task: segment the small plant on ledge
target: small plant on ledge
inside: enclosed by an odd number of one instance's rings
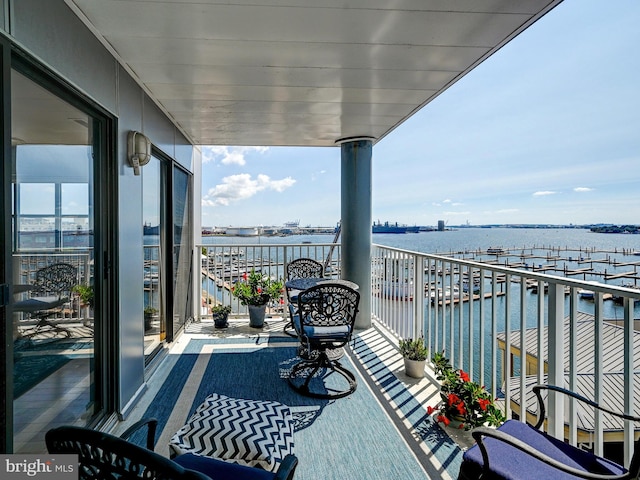
[[[231,311],[231,306],[227,306],[220,304],[218,305],[214,305],[211,309],[212,317],[216,328],[224,328],[228,326],[228,317]]]
[[[490,393],[482,386],[475,382],[471,381],[468,374],[462,370],[455,370],[443,353],[435,353],[432,359],[437,380],[441,381],[441,402],[435,407],[429,406],[427,410],[429,415],[438,411],[436,420],[446,426],[450,425],[452,421],[458,423],[458,428],[469,430],[481,426],[499,426],[506,420],[502,411],[496,406]]]
[[[399,350],[404,360],[405,372],[409,377],[416,378],[420,378],[424,377],[425,367],[426,361],[428,357],[428,349],[424,343],[423,336],[415,339],[400,339],[399,344]]]
[[[79,284],[73,287],[72,291],[78,295],[80,302],[82,306],[87,306],[93,309],[94,305],[94,291],[92,286],[84,284]]]
[[[424,339],[421,337],[416,339],[400,339],[399,343],[399,347],[401,355],[409,360],[420,361],[428,359],[428,350],[424,343]]]

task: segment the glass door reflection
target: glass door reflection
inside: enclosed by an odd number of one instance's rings
[[[143,224],[144,246],[144,284],[143,288],[144,296],[144,344],[145,360],[147,364],[159,350],[166,337],[166,240],[166,208],[167,198],[165,186],[167,182],[167,168],[165,162],[153,156],[149,163],[142,169],[143,191]]]

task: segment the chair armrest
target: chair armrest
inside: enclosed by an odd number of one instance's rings
[[[296,456],[291,454],[287,454],[280,464],[280,465],[273,480],[292,480],[298,463],[298,460]]]
[[[602,406],[595,402],[577,393],[558,386],[542,384],[544,385],[535,385],[532,389],[536,396],[538,401],[540,414],[537,423],[533,426],[538,429],[541,427],[546,417],[546,411],[545,404],[542,397],[541,390],[548,390],[558,392],[573,398],[590,406],[604,412],[622,419],[640,422],[640,417],[628,415],[620,412],[614,411]]]
[[[619,475],[612,475],[591,473],[568,466],[541,452],[534,449],[528,444],[506,433],[496,429],[485,427],[479,427],[471,431],[472,435],[481,451],[484,465],[483,470],[485,475],[490,476],[490,464],[488,452],[483,441],[483,437],[489,437],[508,444],[528,455],[556,469],[581,478],[596,480],[623,480],[632,478],[630,473]]]
[[[128,440],[135,433],[143,427],[146,426],[147,428],[146,443],[146,448],[152,451],[154,450],[155,436],[156,431],[158,422],[156,418],[147,418],[138,421],[125,430],[120,436],[121,439]]]

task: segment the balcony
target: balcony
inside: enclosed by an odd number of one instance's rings
[[[427,405],[436,403],[437,384],[429,371],[425,383],[413,384],[402,372],[402,363],[396,349],[398,338],[424,336],[431,352],[444,351],[456,368],[465,369],[473,379],[486,386],[502,405],[507,417],[533,419],[536,413],[530,387],[538,382],[563,385],[614,409],[634,413],[640,411],[636,394],[639,356],[633,351],[640,340],[634,328],[635,304],[640,298],[640,290],[548,274],[544,269],[528,270],[439,255],[433,255],[374,245],[371,267],[373,327],[358,333],[352,355],[367,383],[381,394],[383,407],[400,415],[399,421],[413,438],[422,439],[420,422],[402,416],[402,402],[412,403],[414,412],[423,412]],[[198,320],[190,329],[208,324],[208,305],[219,303],[232,305],[237,333],[248,333],[242,319],[246,314],[229,292],[230,285],[245,271],[255,268],[270,276],[284,277],[286,262],[299,257],[310,257],[325,263],[329,276],[340,277],[340,244],[286,245],[234,245],[200,245],[197,250],[202,252],[201,291],[202,306]],[[604,456],[614,447],[620,454],[619,461],[629,462],[637,432],[630,422],[616,424],[604,415],[586,415],[573,404],[563,405],[562,398],[549,398],[548,431]],[[449,474],[455,478],[458,452],[445,459],[433,458],[432,467],[445,477]],[[279,303],[271,305],[271,329],[277,333],[287,320]],[[415,448],[431,451],[424,441]],[[389,391],[397,386],[401,385],[401,393]],[[376,366],[367,365],[375,357]]]

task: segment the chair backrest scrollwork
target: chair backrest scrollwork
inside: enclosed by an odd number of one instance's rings
[[[48,431],[45,436],[48,452],[54,454],[79,454],[79,479],[84,480],[115,478],[123,480],[210,480],[208,476],[192,470],[185,469],[168,459],[152,451],[115,436],[102,432],[74,426],[63,426]]]
[[[357,315],[360,296],[357,291],[347,286],[336,283],[323,283],[301,292],[298,297],[298,305],[300,318],[303,325],[329,327],[346,325],[352,330]]]
[[[320,278],[324,276],[324,267],[321,263],[310,258],[297,258],[288,263],[286,268],[287,280],[292,280],[302,278]]]
[[[65,263],[57,263],[41,268],[36,272],[35,281],[32,290],[36,295],[55,295],[60,298],[69,296],[73,288],[78,282],[78,275],[76,266]]]

